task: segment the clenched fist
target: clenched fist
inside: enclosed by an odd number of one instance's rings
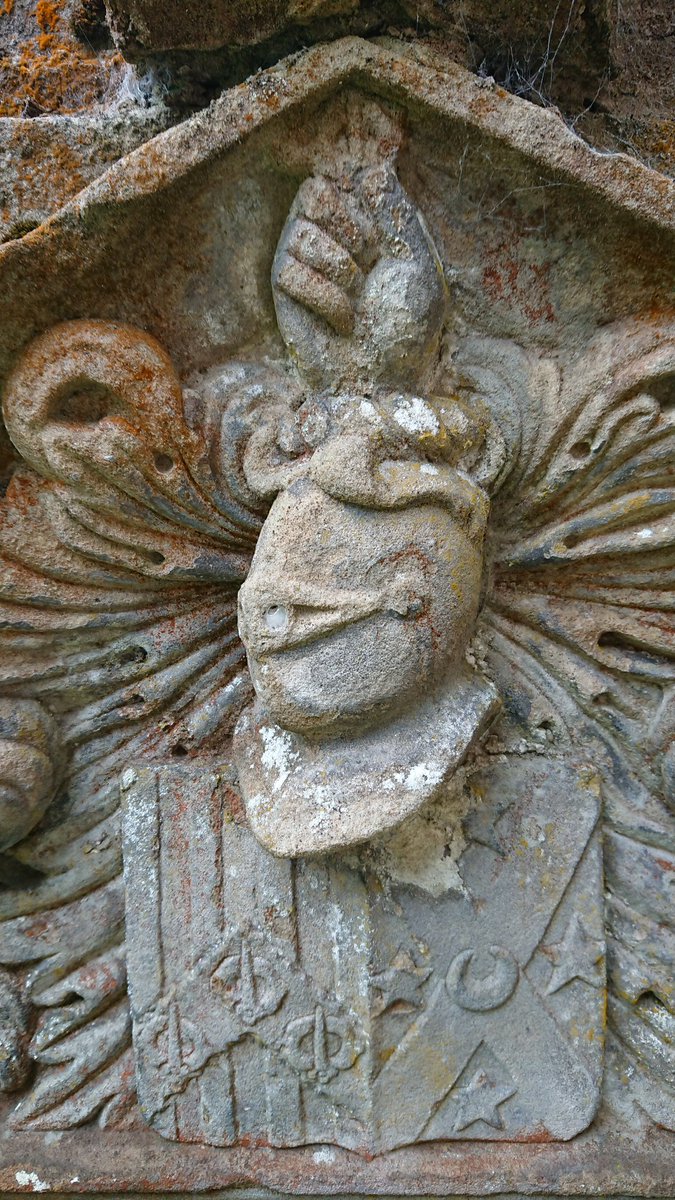
[[[310,383],[315,387],[348,388],[363,382],[377,382],[392,387],[418,386],[435,353],[443,321],[445,289],[440,261],[424,223],[389,167],[363,169],[355,178],[339,184],[322,176],[308,179],[299,189],[283,231],[274,260],[272,278],[278,324],[287,347]]]

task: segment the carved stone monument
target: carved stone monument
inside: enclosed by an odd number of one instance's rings
[[[674,587],[675,319],[668,288],[673,209],[660,177],[636,162],[595,154],[558,120],[421,51],[348,39],[279,64],[129,155],[36,232],[1,249],[3,415],[18,462],[2,506],[0,709],[0,1079],[6,1093],[6,1189],[189,1193],[241,1184],[281,1192],[464,1194],[570,1191],[582,1194],[668,1195],[674,1123]]]

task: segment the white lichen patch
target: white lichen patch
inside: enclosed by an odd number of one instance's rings
[[[299,755],[293,748],[291,736],[287,732],[272,726],[263,726],[260,730],[260,735],[264,747],[261,759],[262,766],[275,777],[272,782],[272,787],[275,792],[280,789],[298,761]]]
[[[247,811],[250,815],[259,817],[268,813],[274,806],[268,793],[259,792],[252,795],[246,799],[246,807]]]
[[[314,832],[319,832],[326,828],[330,827],[331,819],[341,813],[341,806],[334,793],[334,789],[325,785],[315,784],[305,790],[304,797],[305,803],[312,806],[313,810],[309,818],[309,827]]]
[[[318,1164],[332,1164],[336,1158],[336,1153],[332,1148],[325,1146],[315,1150],[312,1157],[314,1162]]]
[[[419,791],[426,788],[434,787],[442,781],[443,775],[443,768],[439,763],[433,762],[421,762],[412,767],[406,776],[404,786],[409,791]]]
[[[395,420],[400,427],[408,433],[420,435],[437,435],[440,428],[437,416],[427,403],[420,397],[405,398],[401,397],[393,414]]]
[[[370,401],[362,400],[359,405],[359,412],[369,423],[380,424],[379,416],[375,407]]]
[[[15,1173],[16,1183],[22,1187],[30,1187],[31,1191],[37,1193],[51,1190],[51,1185],[41,1180],[36,1172],[28,1172],[21,1170]]]

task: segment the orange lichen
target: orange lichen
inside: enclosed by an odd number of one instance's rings
[[[15,0],[2,0],[2,8],[0,12],[0,15],[5,15],[10,16],[13,10]]]
[[[43,33],[55,30],[60,20],[60,9],[63,5],[57,0],[38,0],[35,15],[38,26]]]
[[[675,120],[667,119],[655,123],[643,133],[642,139],[645,154],[650,165],[661,171],[672,173],[675,168]]]
[[[32,38],[25,39],[17,53],[0,57],[0,116],[36,116],[43,112],[71,113],[88,108],[102,100],[112,71],[119,61],[119,56],[111,53],[96,56],[90,49],[83,46],[72,35],[64,14],[65,0],[38,0],[34,11],[35,33]],[[14,0],[0,0],[6,9]]]

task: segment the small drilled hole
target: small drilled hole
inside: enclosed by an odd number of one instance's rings
[[[172,747],[171,752],[172,756],[178,758],[182,758],[188,756],[188,750],[183,744],[179,743]]]
[[[149,558],[152,563],[159,565],[165,562],[165,556],[161,552],[153,550],[149,554]]]
[[[288,611],[284,606],[278,605],[273,605],[265,612],[265,623],[268,629],[272,632],[281,632],[288,626],[289,620],[289,615]]]
[[[59,1006],[69,1006],[77,1003],[81,1003],[83,999],[83,996],[75,991],[68,992],[58,1000]]]
[[[145,703],[144,696],[140,694],[135,694],[130,697],[129,703],[136,705],[143,704]]]
[[[169,455],[165,453],[156,453],[154,460],[155,466],[158,471],[162,473],[169,473],[174,468],[175,464],[173,458]]]
[[[143,646],[135,645],[126,649],[120,654],[119,661],[121,665],[124,665],[136,662],[142,662],[146,660],[148,656],[148,652]]]
[[[589,441],[585,440],[581,440],[570,447],[570,454],[577,459],[587,458],[592,452],[592,447]]]
[[[593,704],[600,706],[608,706],[611,702],[611,698],[609,693],[605,691],[597,693],[593,697]]]

